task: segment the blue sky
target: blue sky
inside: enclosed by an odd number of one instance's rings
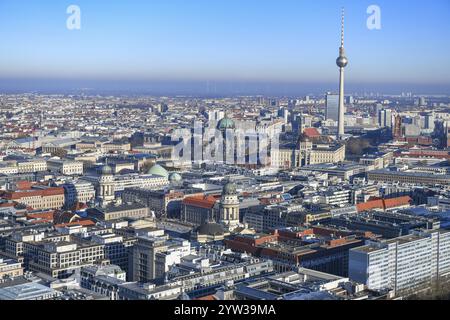
[[[262,83],[273,84],[337,84],[337,68],[334,62],[338,54],[339,39],[340,7],[346,7],[346,48],[350,63],[347,69],[347,78],[349,85],[380,88],[392,86],[438,88],[445,91],[450,88],[450,1],[446,0],[371,0],[314,0],[126,0],[42,0],[38,1],[0,0],[0,37],[2,45],[0,52],[0,83],[20,86],[22,81],[29,83],[45,80],[63,82],[77,81],[77,84],[112,81],[132,81],[137,83],[216,82]],[[367,7],[373,3],[381,7],[382,29],[371,31],[366,28]],[[81,30],[71,31],[66,28],[67,6],[75,4],[81,8]]]

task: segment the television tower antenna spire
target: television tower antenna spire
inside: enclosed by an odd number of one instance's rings
[[[340,71],[339,92],[339,102],[338,121],[337,140],[341,140],[345,134],[344,120],[345,116],[345,112],[344,81],[344,70],[348,63],[348,59],[346,56],[344,46],[345,14],[345,10],[346,9],[342,8],[341,27],[341,45],[339,49],[339,56],[336,61],[338,67]]]
[[[341,48],[344,48],[344,38],[345,22],[345,9],[343,6],[342,11],[341,28]]]

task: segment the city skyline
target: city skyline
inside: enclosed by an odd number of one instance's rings
[[[347,92],[369,92],[398,93],[402,91],[413,91],[419,94],[447,94],[450,88],[450,64],[447,58],[448,46],[444,41],[448,34],[449,5],[447,1],[435,1],[431,5],[416,1],[376,2],[381,10],[381,30],[368,30],[366,23],[368,18],[367,9],[373,3],[344,1],[323,6],[323,0],[315,4],[284,0],[282,5],[273,3],[248,1],[244,3],[234,1],[207,3],[200,1],[187,5],[178,1],[143,3],[137,1],[125,4],[113,3],[105,6],[80,0],[76,4],[81,8],[81,30],[66,29],[67,7],[72,4],[66,1],[57,4],[45,1],[35,5],[2,1],[0,7],[3,14],[0,31],[5,47],[0,56],[0,89],[5,92],[16,91],[61,91],[87,88],[99,90],[162,94],[199,94],[208,95],[249,94],[288,95],[337,91],[334,61],[337,38],[338,13],[342,5],[346,7],[346,48],[352,55],[352,64],[348,67]]]
[[[258,0],[48,1],[28,3],[0,0],[0,156],[0,305],[13,301],[112,301],[103,312],[117,302],[138,301],[169,318],[269,317],[286,319],[305,307],[321,317],[335,308],[314,309],[309,301],[334,302],[367,301],[450,300],[450,73],[449,44],[450,4],[447,0],[428,2],[345,0],[338,1]]]

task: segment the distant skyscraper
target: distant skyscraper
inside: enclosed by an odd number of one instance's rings
[[[288,124],[289,120],[289,112],[288,108],[284,107],[281,107],[278,111],[278,117],[282,118],[284,120],[284,124]]]
[[[393,135],[396,140],[401,138],[403,137],[402,126],[402,118],[400,115],[396,115],[395,117]]]
[[[419,100],[419,106],[427,106],[427,103],[425,97],[420,97]]]
[[[351,105],[354,104],[354,100],[353,96],[348,96],[346,99],[346,103]]]
[[[208,113],[208,120],[211,121],[218,122],[224,118],[225,116],[225,112],[221,110],[210,110]]]
[[[435,128],[435,117],[434,113],[429,113],[424,115],[423,116],[423,129],[434,130]]]
[[[336,94],[327,93],[326,98],[326,120],[330,119],[336,121],[340,120],[339,119],[339,96],[340,95]]]
[[[344,8],[342,11],[341,35],[341,46],[339,50],[339,56],[336,61],[338,68],[339,66],[340,72],[339,97],[339,107],[338,128],[338,132],[337,136],[338,140],[342,138],[345,134],[344,121],[345,114],[344,79],[344,69],[348,64],[348,60],[345,54],[344,43]]]
[[[384,128],[389,127],[387,128],[392,128],[392,110],[390,109],[384,109],[379,111],[378,120],[379,118],[379,126]]]
[[[447,121],[445,125],[446,137],[447,139],[446,144],[447,148],[450,148],[450,123]]]

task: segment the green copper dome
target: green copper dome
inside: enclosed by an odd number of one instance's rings
[[[172,182],[180,182],[182,180],[182,176],[180,174],[176,173],[173,173],[169,175],[169,181]]]
[[[112,168],[108,165],[103,165],[105,166],[101,167],[100,171],[100,175],[112,175],[113,173],[113,172]]]
[[[229,118],[226,117],[219,121],[218,128],[219,130],[234,129],[235,129],[235,124],[233,120]]]
[[[236,195],[237,193],[237,186],[233,183],[228,183],[224,186],[223,190],[223,194],[226,195]]]
[[[147,174],[152,175],[160,176],[162,177],[169,178],[169,174],[166,169],[165,169],[161,166],[157,164],[155,164],[155,165],[151,167],[147,173]]]

